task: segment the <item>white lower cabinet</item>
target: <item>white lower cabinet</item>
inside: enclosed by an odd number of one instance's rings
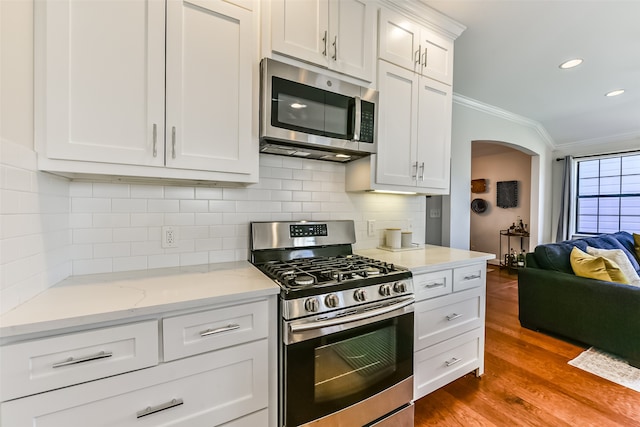
[[[115,327],[90,330],[77,333],[36,339],[3,346],[3,355],[18,354],[20,360],[39,360],[49,347],[55,354],[55,361],[81,349],[98,350],[103,347],[113,348],[114,359],[100,358],[83,363],[67,365],[44,372],[44,376],[56,374],[56,369],[68,369],[69,382],[60,380],[31,384],[21,377],[2,382],[9,390],[20,385],[19,392],[4,395],[0,408],[0,425],[14,427],[159,426],[210,427],[215,426],[238,427],[260,427],[270,425],[271,373],[275,357],[270,357],[270,328],[266,327],[271,305],[265,299],[194,312],[169,314],[162,318]],[[182,334],[175,332],[194,328],[199,331],[198,338],[209,342],[185,348]],[[138,352],[152,355],[144,365],[123,364]],[[130,336],[133,343],[121,351],[118,344]],[[135,342],[146,343],[143,347],[134,347]],[[175,349],[167,355],[163,349]]]
[[[486,263],[476,263],[422,274],[414,274],[414,282],[416,290],[414,352],[414,401],[474,370],[479,377],[484,371],[484,341],[486,286]]]

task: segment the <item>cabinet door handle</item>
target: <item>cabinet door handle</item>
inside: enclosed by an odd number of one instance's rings
[[[239,324],[230,324],[226,326],[214,329],[210,329],[200,332],[200,336],[203,337],[233,330],[241,328]]]
[[[424,286],[426,287],[424,288],[431,289],[439,287],[443,287],[445,286],[445,282],[433,282],[435,283],[430,283]]]
[[[423,161],[420,166],[421,173],[420,176],[420,180],[423,181],[424,181],[425,164]]]
[[[327,30],[325,30],[324,33],[324,35],[322,39],[324,45],[324,49],[322,53],[324,55],[322,56],[327,56]]]
[[[337,60],[337,36],[338,35],[334,36],[334,42],[332,44],[334,48],[334,53],[332,57],[333,60]]]
[[[176,128],[174,125],[172,128],[172,158],[175,159],[176,157]]]
[[[183,399],[177,398],[163,404],[158,405],[153,407],[148,407],[141,411],[136,413],[137,418],[141,418],[159,412],[172,408],[179,406],[183,404]]]
[[[413,165],[414,172],[412,176],[412,178],[413,180],[417,180],[418,164],[418,162],[415,162]]]
[[[450,315],[447,315],[446,317],[447,321],[451,321],[456,319],[462,317],[462,314],[454,313]]]
[[[421,53],[422,49],[420,44],[418,48],[419,49],[415,52],[414,56],[414,60],[415,64],[420,64],[421,60]]]
[[[445,365],[448,367],[452,366],[462,361],[462,359],[460,359],[453,357],[453,358],[445,362]]]
[[[473,280],[481,278],[481,275],[472,275],[468,276],[465,276],[463,280]]]
[[[69,357],[66,361],[61,362],[53,364],[51,368],[57,368],[70,365],[82,363],[100,359],[112,357],[114,353],[110,352],[101,351],[96,354],[78,358]]]
[[[157,157],[157,124],[154,123],[153,126],[152,130],[153,140],[153,157]]]
[[[423,64],[422,64],[425,68],[427,65],[427,47],[425,47],[423,55]]]

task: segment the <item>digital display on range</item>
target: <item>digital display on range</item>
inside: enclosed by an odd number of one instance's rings
[[[297,224],[295,225],[290,225],[290,238],[301,237],[306,237],[327,236],[327,224]]]

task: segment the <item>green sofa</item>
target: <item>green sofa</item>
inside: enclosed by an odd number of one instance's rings
[[[534,251],[526,255],[526,267],[518,271],[519,320],[523,327],[546,332],[586,344],[622,357],[632,365],[640,368],[640,287],[574,276],[569,259],[572,248],[576,246],[585,252],[587,246],[605,249],[622,249],[627,255],[634,269],[640,272],[640,266],[635,255],[633,235],[625,232],[616,233],[537,246]]]

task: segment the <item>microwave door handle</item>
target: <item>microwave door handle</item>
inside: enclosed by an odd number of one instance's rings
[[[352,139],[355,141],[359,141],[360,139],[361,126],[362,112],[361,98],[356,95],[355,100],[354,134]]]

